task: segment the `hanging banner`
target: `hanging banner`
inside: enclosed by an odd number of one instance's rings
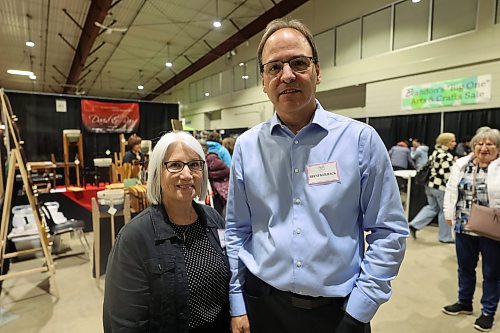
[[[482,75],[480,76],[469,77],[452,80],[424,84],[405,87],[402,91],[402,110],[408,110],[423,109],[464,105],[486,103],[491,100],[491,75]]]
[[[129,133],[136,132],[139,124],[139,103],[113,103],[82,99],[81,102],[81,112],[83,125],[87,131],[95,133]]]

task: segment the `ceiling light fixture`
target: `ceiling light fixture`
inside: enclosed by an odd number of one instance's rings
[[[422,0],[412,0],[412,3],[418,3]]]
[[[220,19],[219,21],[218,6],[218,0],[216,0],[216,18],[213,22],[213,26],[216,28],[220,28],[221,26],[222,25]]]
[[[18,75],[29,76],[34,75],[34,73],[30,71],[17,70],[13,69],[9,69],[8,68],[7,73],[14,75]]]
[[[26,42],[25,45],[29,47],[34,47],[35,45],[36,44],[32,41],[30,40]]]
[[[28,76],[30,77],[29,78],[32,80],[36,80],[37,76],[33,74]]]
[[[209,97],[210,95],[210,93],[209,92],[205,92],[204,95],[205,97]]]
[[[140,82],[138,86],[137,87],[138,90],[142,90],[144,89],[143,82],[143,76],[142,69],[139,69],[139,82]]]
[[[167,42],[167,62],[166,60],[165,66],[169,68],[173,66],[173,64],[170,59],[170,42]]]

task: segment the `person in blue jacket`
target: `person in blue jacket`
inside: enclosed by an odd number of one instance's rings
[[[207,137],[208,154],[209,153],[216,153],[221,160],[229,167],[231,166],[231,155],[227,149],[221,144],[221,141],[220,134],[215,131],[212,131]]]

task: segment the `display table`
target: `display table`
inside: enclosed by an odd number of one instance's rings
[[[394,173],[396,177],[400,177],[407,180],[407,195],[404,207],[405,215],[407,219],[409,219],[409,215],[411,198],[411,187],[412,179],[416,174],[416,170],[395,170]]]
[[[115,217],[123,217],[124,224],[127,224],[131,220],[130,203],[130,199],[128,194],[126,194],[122,205],[116,206],[117,207],[103,206],[99,205],[95,197],[91,198],[92,206],[92,220],[94,235],[94,268],[96,284],[99,288],[100,274],[105,272],[105,267],[107,260],[103,260],[104,264],[104,267],[101,267],[101,258],[107,259],[110,247],[106,246],[106,251],[101,251],[101,227],[103,227],[103,223],[108,224],[108,219],[111,230],[111,246],[115,243],[116,234]],[[104,240],[105,245],[109,245],[108,241]],[[110,214],[110,209],[112,210]]]

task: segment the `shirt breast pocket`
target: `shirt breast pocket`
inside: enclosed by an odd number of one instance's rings
[[[146,267],[148,271],[151,276],[157,276],[157,277],[170,271],[171,273],[175,268],[175,262],[166,258],[151,258],[153,259],[148,259],[146,262]]]

